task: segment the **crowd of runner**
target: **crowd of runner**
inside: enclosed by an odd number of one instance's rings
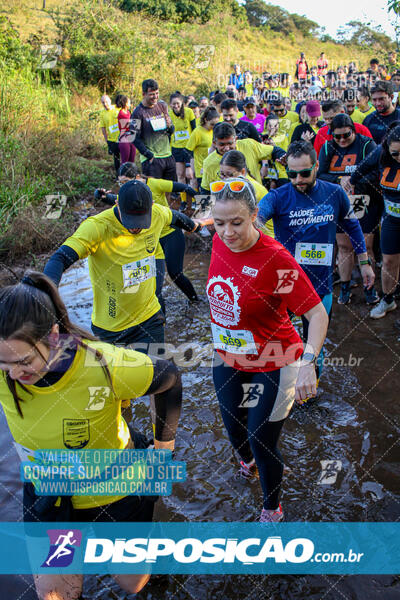
[[[28,272],[19,284],[0,289],[0,401],[22,458],[41,448],[133,448],[150,444],[133,426],[132,399],[149,394],[153,431],[152,448],[174,450],[182,400],[182,388],[178,368],[162,356],[168,301],[162,294],[165,270],[192,307],[199,307],[203,295],[209,303],[214,354],[213,381],[227,435],[238,456],[238,473],[246,479],[259,479],[264,498],[260,522],[277,522],[283,519],[280,494],[284,464],[278,446],[279,435],[295,400],[300,405],[316,395],[323,364],[323,346],[333,306],[333,285],[340,284],[339,304],[351,303],[355,261],[359,267],[365,301],[370,307],[370,317],[378,320],[394,309],[400,262],[400,111],[397,100],[400,80],[396,54],[390,53],[387,66],[372,58],[368,68],[360,72],[354,62],[331,71],[323,52],[312,67],[302,52],[292,78],[288,73],[253,75],[236,64],[225,88],[198,98],[175,91],[167,101],[161,100],[158,83],[152,78],[142,81],[142,101],[132,109],[128,95],[103,96],[100,128],[114,161],[118,190],[96,189],[95,197],[110,207],[84,221],[48,260],[43,273]],[[155,499],[141,496],[116,497],[76,496],[39,502],[32,484],[24,484],[24,520],[29,521],[151,521]],[[92,334],[72,324],[57,288],[65,269],[87,257],[93,292]],[[186,232],[209,236],[215,231],[206,290],[197,290],[183,271]],[[35,577],[39,598],[80,598],[82,583],[81,575]],[[149,575],[120,576],[119,584],[131,593],[145,586]],[[94,389],[106,390],[93,410],[89,391]],[[380,266],[382,295],[375,290],[376,267]],[[296,316],[302,318],[302,339],[292,323]],[[85,369],[87,357],[99,368]],[[156,345],[162,351],[155,357],[152,351]]]

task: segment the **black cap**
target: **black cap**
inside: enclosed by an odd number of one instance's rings
[[[121,221],[123,226],[128,229],[147,229],[151,226],[152,208],[152,196],[150,188],[145,184],[137,180],[131,180],[123,185],[120,189],[118,196],[118,204],[121,215]]]
[[[244,107],[249,105],[251,104],[256,106],[257,104],[255,97],[251,96],[246,98],[243,104]]]

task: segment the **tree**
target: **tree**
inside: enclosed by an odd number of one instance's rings
[[[206,23],[219,14],[230,14],[234,18],[246,19],[246,13],[236,0],[206,0],[199,2],[196,0],[120,0],[119,5],[121,9],[127,12],[135,12],[140,11],[163,20],[170,20],[178,23],[191,22],[197,22]]]
[[[348,43],[364,47],[367,46],[378,51],[386,52],[394,47],[394,43],[391,38],[378,28],[373,28],[368,24],[363,23],[359,21],[351,21],[346,24],[348,37]]]
[[[294,30],[294,25],[289,12],[277,6],[267,4],[262,0],[246,0],[245,4],[245,8],[250,25],[257,27],[266,27],[273,31],[289,33]]]
[[[297,30],[301,32],[305,37],[309,37],[316,36],[319,30],[319,24],[303,16],[293,13],[290,16]]]

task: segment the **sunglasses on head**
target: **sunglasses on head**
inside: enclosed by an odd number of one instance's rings
[[[286,168],[286,172],[289,179],[294,179],[299,175],[304,178],[305,178],[309,177],[316,164],[316,161],[312,166],[311,168],[305,169],[298,171],[293,170]]]
[[[238,180],[232,181],[224,181],[218,180],[210,184],[210,191],[213,193],[218,193],[222,191],[227,185],[232,192],[241,192],[245,187],[249,187],[247,181]]]
[[[247,180],[238,179],[234,180],[228,181],[223,181],[219,180],[211,183],[210,186],[210,191],[215,194],[221,192],[228,186],[231,191],[237,193],[242,192],[244,188],[248,189],[252,197],[255,198],[253,191],[250,184]]]
[[[337,134],[333,133],[333,138],[336,140],[344,139],[348,139],[352,134],[353,133],[352,131],[348,131],[348,132],[341,134]]]

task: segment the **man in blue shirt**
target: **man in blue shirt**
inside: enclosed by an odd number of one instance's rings
[[[241,73],[241,68],[239,64],[235,64],[234,67],[234,72],[230,75],[228,83],[228,85],[233,85],[238,89],[243,86],[244,86],[245,82],[244,75],[245,74]]]
[[[371,91],[371,95],[372,103],[376,110],[364,119],[363,124],[369,129],[376,144],[380,144],[387,132],[391,124],[396,121],[400,121],[400,109],[393,104],[394,91],[392,83],[388,81],[377,81]]]
[[[317,179],[318,163],[316,152],[310,142],[298,141],[290,145],[287,152],[287,174],[291,182],[269,192],[260,202],[258,216],[263,224],[272,217],[276,239],[288,249],[302,267],[310,279],[330,316],[332,307],[332,280],[334,247],[337,230],[348,234],[357,255],[364,284],[368,289],[372,287],[375,277],[366,250],[364,239],[360,225],[351,207],[349,199],[341,186]],[[322,352],[317,361],[317,372],[320,374],[323,357]],[[307,335],[308,323],[303,319],[304,335]]]

